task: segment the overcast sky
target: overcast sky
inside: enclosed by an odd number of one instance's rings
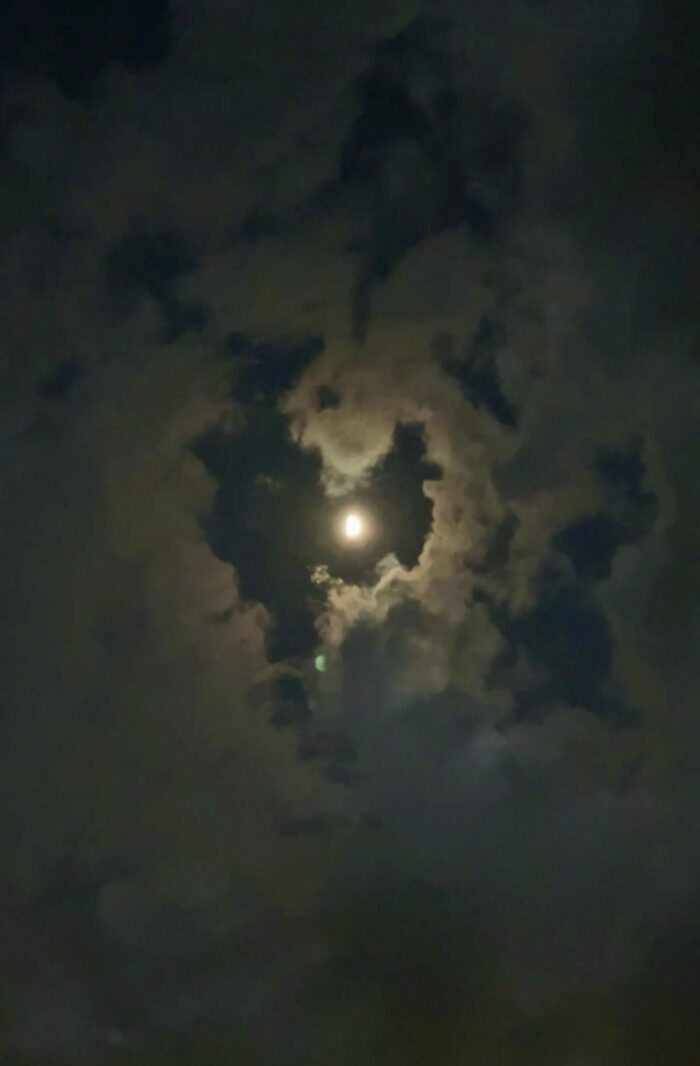
[[[0,1042],[3,1066],[685,1066],[698,1062],[700,971],[700,556],[697,545],[700,451],[698,94],[699,10],[694,0],[335,0],[6,0],[0,11],[0,691]],[[338,532],[348,507],[365,516],[369,536],[353,547]]]

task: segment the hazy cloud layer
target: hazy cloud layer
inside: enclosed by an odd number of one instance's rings
[[[2,681],[1,1038],[8,1063],[243,1061],[268,1065],[498,1062],[552,1066],[691,1064],[697,1047],[698,705],[697,426],[697,188],[692,140],[698,14],[686,0],[552,5],[184,3],[106,6],[111,35],[84,13],[32,4],[42,36],[13,3],[0,28],[23,45],[0,52],[3,177],[0,438]],[[352,500],[376,516],[377,536],[352,560],[329,535],[339,507]]]

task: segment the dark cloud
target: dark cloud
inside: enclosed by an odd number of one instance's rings
[[[260,401],[275,402],[294,385],[310,361],[324,350],[323,337],[311,337],[296,341],[271,343],[257,342],[243,334],[233,333],[226,340],[227,353],[236,363],[234,396],[243,403]]]
[[[604,615],[584,589],[569,584],[559,576],[546,573],[539,580],[535,595],[536,607],[524,617],[516,620],[513,625],[513,640],[521,646],[535,667],[540,667],[548,678],[543,687],[528,694],[528,703],[541,707],[550,699],[559,698],[571,705],[601,710],[605,707],[605,686],[610,678],[612,656],[610,631]]]
[[[411,22],[403,31],[378,43],[371,67],[358,78],[355,87],[360,111],[350,125],[340,146],[338,175],[323,188],[318,202],[326,209],[340,198],[352,196],[356,202],[349,246],[361,261],[352,300],[353,331],[356,338],[365,338],[369,324],[373,290],[393,274],[411,249],[432,236],[456,229],[477,243],[492,241],[504,227],[518,202],[521,183],[518,148],[523,132],[523,116],[511,102],[490,97],[464,99],[458,88],[459,76],[443,41],[449,33],[449,20],[428,15]],[[469,135],[464,139],[464,128],[470,126]]]
[[[502,424],[514,428],[517,423],[517,414],[512,405],[503,394],[493,353],[494,348],[505,343],[505,336],[501,336],[495,322],[485,317],[479,325],[468,355],[462,359],[457,359],[449,349],[441,355],[439,349],[447,347],[443,344],[437,344],[441,366],[459,382],[471,403],[478,408],[483,407]]]
[[[341,401],[340,395],[332,386],[326,385],[320,385],[317,390],[318,404],[319,411],[339,406]]]
[[[0,76],[3,81],[11,77],[31,75],[50,78],[68,97],[81,98],[91,91],[98,76],[114,62],[134,71],[144,70],[165,60],[169,46],[170,24],[170,0],[146,0],[142,3],[111,1],[93,9],[74,0],[64,0],[57,4],[40,0],[10,0],[4,7],[0,22],[0,36],[3,42],[0,54]]]
[[[117,304],[131,304],[139,298],[148,297],[156,303],[164,319],[163,339],[168,344],[190,329],[200,333],[205,324],[207,313],[203,305],[195,301],[183,301],[177,297],[176,282],[192,271],[196,264],[196,259],[183,236],[176,231],[149,232],[132,229],[127,235],[116,243],[109,253],[107,260],[108,299]]]
[[[604,580],[610,577],[613,559],[619,543],[613,523],[607,515],[601,513],[579,519],[560,532],[554,540],[554,546],[569,557],[578,576],[588,580]]]
[[[169,4],[5,4],[0,20],[2,158],[0,508],[1,719],[0,1058],[16,1066],[244,1062],[262,1066],[495,1062],[523,1066],[679,1066],[696,1060],[698,733],[697,401],[695,8],[684,0],[538,4],[369,0],[333,5],[174,0]],[[347,507],[367,512],[372,535],[351,551],[335,534]]]
[[[75,360],[67,359],[48,372],[39,384],[37,391],[39,396],[44,399],[59,399],[67,394],[78,380],[81,370],[80,364]]]

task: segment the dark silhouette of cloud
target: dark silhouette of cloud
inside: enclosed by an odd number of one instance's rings
[[[68,359],[60,363],[47,374],[39,384],[37,391],[40,398],[53,400],[62,398],[68,394],[79,378],[81,370],[80,364],[75,360]]]
[[[47,77],[54,81],[66,96],[80,99],[89,94],[98,76],[112,63],[118,63],[130,70],[140,71],[162,62],[168,54],[170,33],[170,0],[146,0],[142,3],[109,1],[96,8],[69,0],[56,4],[42,0],[8,0],[0,20],[0,36],[3,42],[0,54],[0,78],[3,82],[12,77],[32,75]]]
[[[512,428],[517,425],[517,415],[512,405],[503,394],[493,353],[494,346],[505,343],[505,337],[499,335],[498,329],[492,320],[485,318],[480,324],[475,335],[469,354],[466,358],[459,360],[449,353],[445,353],[440,360],[441,366],[459,382],[469,400],[477,408],[484,407],[501,423]]]

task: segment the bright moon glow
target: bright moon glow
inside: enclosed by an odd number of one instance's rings
[[[350,540],[356,540],[361,537],[364,527],[363,521],[358,514],[351,512],[345,516],[343,523],[343,530],[346,537]]]

